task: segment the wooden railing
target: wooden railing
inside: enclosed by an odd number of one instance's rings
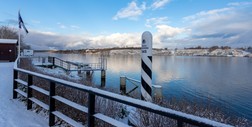
[[[96,107],[95,103],[97,97],[101,97],[117,102],[124,104],[156,114],[168,117],[177,121],[177,126],[182,127],[185,123],[198,126],[209,127],[217,126],[220,127],[227,127],[231,126],[217,122],[207,119],[177,111],[162,107],[152,103],[124,96],[106,91],[91,87],[75,83],[45,75],[22,69],[17,67],[17,62],[15,62],[13,80],[13,99],[17,98],[18,93],[19,94],[25,97],[27,101],[27,108],[28,110],[32,108],[32,104],[35,103],[45,109],[49,111],[49,126],[55,125],[55,116],[56,116],[68,123],[74,126],[85,126],[75,121],[69,117],[60,112],[55,109],[55,102],[56,100],[61,102],[81,111],[82,112],[87,113],[88,120],[87,121],[88,126],[91,127],[95,126],[95,118],[101,120],[114,126],[120,126],[118,127],[130,126],[110,117],[98,112],[95,112],[95,107]],[[68,87],[82,91],[88,93],[88,107],[81,105],[60,96],[56,94],[57,89],[54,88],[56,84],[61,86]],[[34,77],[38,77],[46,80],[50,82],[50,87],[49,91],[46,90],[34,85],[33,82]],[[37,91],[49,97],[49,105],[44,103],[36,98],[32,94],[32,90]],[[18,75],[21,73],[28,75],[27,81],[21,80]],[[27,88],[26,92],[19,89],[18,84],[19,84]]]

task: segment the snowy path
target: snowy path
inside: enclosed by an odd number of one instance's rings
[[[0,127],[44,127],[48,126],[48,120],[45,119],[45,117],[40,116],[32,111],[26,110],[26,106],[21,102],[17,100],[13,100],[12,97],[12,87],[13,67],[14,63],[6,63],[0,62]]]

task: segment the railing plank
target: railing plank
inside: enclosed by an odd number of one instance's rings
[[[43,108],[47,110],[49,110],[49,106],[41,101],[33,97],[29,98],[29,100],[30,100],[38,105]]]
[[[130,127],[130,126],[126,124],[112,118],[104,115],[100,113],[96,113],[94,116],[94,117],[104,121],[114,126],[119,127]]]
[[[28,83],[20,79],[15,79],[16,82],[25,86],[29,85],[28,84]]]
[[[46,90],[34,85],[33,85],[29,87],[35,90],[48,96],[49,96],[49,91]]]
[[[53,96],[53,98],[59,101],[72,107],[79,110],[84,112],[87,113],[88,113],[88,108],[86,108],[86,107],[71,101],[60,96]]]
[[[83,127],[83,125],[77,122],[69,117],[58,111],[51,112],[53,113],[53,114],[66,122],[75,127]]]
[[[16,92],[27,98],[27,93],[26,93],[23,91],[19,89],[15,89]]]

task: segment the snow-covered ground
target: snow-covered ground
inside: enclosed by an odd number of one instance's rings
[[[48,120],[44,117],[40,116],[37,114],[29,110],[26,110],[26,106],[21,102],[12,98],[12,86],[13,80],[12,82],[13,74],[13,69],[14,63],[10,63],[0,62],[0,127],[44,127],[48,126]]]

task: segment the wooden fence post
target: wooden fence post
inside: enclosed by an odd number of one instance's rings
[[[32,75],[28,74],[28,78],[27,91],[27,110],[31,109],[32,107],[32,101],[28,99],[32,97],[32,89],[29,87],[31,86],[33,82],[33,78]]]
[[[101,71],[101,79],[105,79],[106,77],[106,72],[103,68]]]
[[[105,87],[106,83],[106,79],[104,78],[105,79],[101,79],[101,87]]]
[[[18,73],[15,69],[13,72],[13,99],[16,99],[17,97],[17,92],[14,90],[17,89],[17,82],[14,80],[18,78]]]
[[[120,91],[122,95],[125,95],[126,93],[126,77],[125,76],[121,76],[120,79]]]
[[[177,126],[179,127],[183,127],[183,122],[179,120],[177,120]]]
[[[52,60],[53,68],[55,68],[55,57],[52,57]]]
[[[55,111],[55,99],[53,97],[55,94],[55,82],[52,82],[51,80],[50,85],[49,100],[49,126],[53,126],[55,123],[55,115],[51,112]]]
[[[88,127],[94,127],[94,116],[93,116],[95,112],[95,95],[91,93],[89,93],[88,100]]]

